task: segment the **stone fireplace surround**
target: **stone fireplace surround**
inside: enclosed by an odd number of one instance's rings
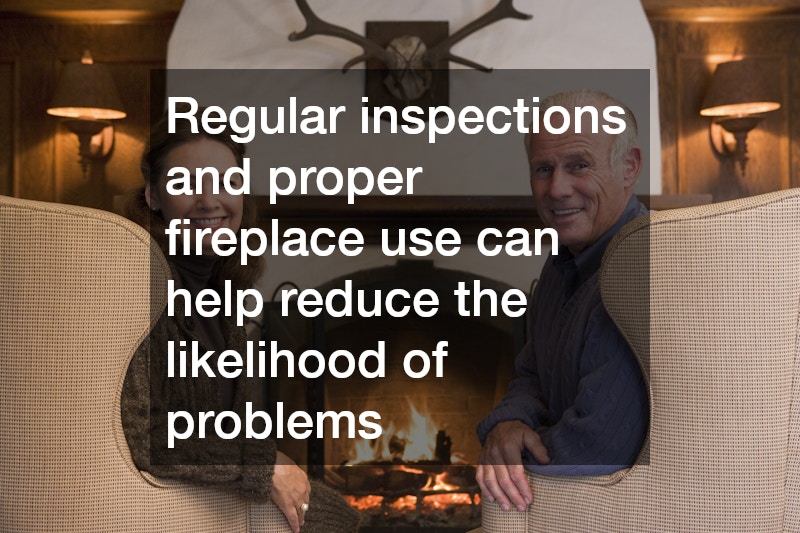
[[[477,423],[503,395],[513,374],[513,358],[524,342],[524,317],[490,316],[485,308],[479,317],[459,317],[452,291],[460,280],[471,286],[475,279],[500,294],[513,287],[528,292],[546,256],[523,258],[484,257],[476,250],[475,237],[482,228],[540,227],[529,197],[420,197],[408,199],[364,198],[357,210],[336,198],[311,197],[299,198],[295,204],[290,196],[275,207],[262,202],[261,225],[268,231],[272,217],[280,220],[282,227],[357,228],[364,234],[368,249],[358,258],[269,258],[262,290],[266,299],[277,298],[284,283],[296,285],[299,289],[314,288],[323,294],[351,280],[354,288],[378,289],[405,288],[412,292],[421,288],[435,289],[440,299],[439,313],[433,318],[408,317],[404,318],[305,318],[296,313],[284,318],[278,303],[265,314],[263,336],[296,352],[314,348],[327,355],[335,349],[346,349],[356,354],[376,346],[378,340],[386,340],[386,378],[372,380],[363,378],[303,380],[297,378],[272,384],[267,404],[280,399],[289,409],[363,412],[370,409],[380,412],[385,432],[391,423],[395,430],[408,424],[411,405],[427,415],[437,429],[444,430],[452,442],[452,450],[466,465],[474,465],[481,447],[474,432]],[[416,228],[456,228],[464,241],[462,251],[454,257],[384,257],[378,244],[381,228]],[[298,461],[308,465],[311,476],[330,479],[330,471],[353,458],[355,444],[347,438],[284,442],[280,446]],[[411,349],[431,350],[442,340],[449,342],[443,378],[410,379],[402,370],[402,356]],[[445,531],[452,525],[449,515],[435,518],[400,522],[417,528],[427,524],[427,531]],[[366,531],[399,531],[397,522],[376,523],[370,519]],[[459,532],[475,526],[476,507],[471,522],[456,523]]]

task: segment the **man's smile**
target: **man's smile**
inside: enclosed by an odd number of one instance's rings
[[[555,209],[551,212],[557,217],[561,217],[561,218],[569,216],[580,212],[584,210],[581,208],[572,208],[568,209]]]

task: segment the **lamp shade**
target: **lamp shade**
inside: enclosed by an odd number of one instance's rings
[[[48,114],[63,117],[104,120],[125,118],[126,114],[123,108],[120,97],[109,70],[106,65],[93,63],[87,53],[82,61],[67,63],[63,69],[52,100],[47,110]]]
[[[720,63],[717,67],[712,78],[701,107],[700,114],[706,116],[739,116],[770,111],[781,108],[778,85],[771,80],[765,75],[761,64],[753,58],[744,59]]]

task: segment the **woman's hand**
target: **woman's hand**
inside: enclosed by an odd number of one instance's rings
[[[271,494],[272,499],[285,515],[290,526],[294,532],[298,533],[300,528],[304,523],[304,504],[308,504],[310,495],[310,485],[306,473],[301,469],[287,456],[281,452],[277,452],[273,478],[273,484]]]

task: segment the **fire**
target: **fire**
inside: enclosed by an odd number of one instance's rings
[[[365,510],[380,506],[383,500],[383,496],[374,495],[360,496],[360,497],[349,495],[345,495],[344,498],[353,508],[360,510]]]
[[[474,502],[469,493],[458,492],[459,486],[447,483],[444,479],[448,473],[442,473],[431,478],[429,484],[421,490],[426,491],[449,491],[442,494],[434,494],[425,497],[425,504],[433,507],[439,509],[456,504],[468,505],[473,503],[480,504],[480,495],[474,495]]]
[[[429,506],[435,509],[442,509],[452,505],[480,505],[480,495],[475,494],[474,499],[467,493],[447,493],[445,494],[437,494],[426,496],[424,500],[426,507]]]
[[[449,514],[455,509],[464,509],[458,512],[473,513],[480,500],[474,480],[474,472],[459,453],[449,453],[449,461],[442,461],[437,455],[450,452],[450,438],[437,425],[425,410],[419,409],[409,400],[409,422],[406,427],[399,428],[391,421],[377,440],[369,441],[364,439],[356,441],[350,461],[338,471],[344,486],[352,494],[345,494],[345,498],[352,507],[371,515],[388,517],[412,513],[419,515],[447,509]]]
[[[398,498],[390,503],[385,502],[383,496],[372,495],[362,496],[344,495],[345,500],[354,508],[361,511],[380,508],[385,504],[387,508],[393,509],[397,511],[406,512],[413,512],[417,506],[417,496],[409,495]]]
[[[409,400],[410,416],[410,422],[407,428],[396,428],[392,421],[377,440],[369,441],[364,439],[356,441],[354,453],[349,463],[359,463],[371,461],[390,460],[419,461],[417,460],[433,459],[435,455],[435,441],[438,428],[427,412],[421,413]]]
[[[396,470],[407,472],[414,474],[418,474],[421,475],[425,473],[423,470],[406,466],[407,465],[400,465],[395,467]]]
[[[431,479],[426,487],[423,487],[423,490],[441,491],[444,490],[450,491],[457,490],[458,486],[448,484],[443,480],[447,473],[443,473],[430,478]]]
[[[384,501],[383,496],[373,495],[362,496],[344,495],[345,500],[354,508],[361,511],[368,510],[381,507],[384,504],[389,508],[399,511],[410,512],[416,510],[417,504],[417,496],[409,495],[399,498],[389,503]],[[424,496],[423,501],[423,507],[427,509],[440,510],[452,505],[480,505],[480,494],[473,497],[466,493],[448,493],[446,494],[436,494]]]

